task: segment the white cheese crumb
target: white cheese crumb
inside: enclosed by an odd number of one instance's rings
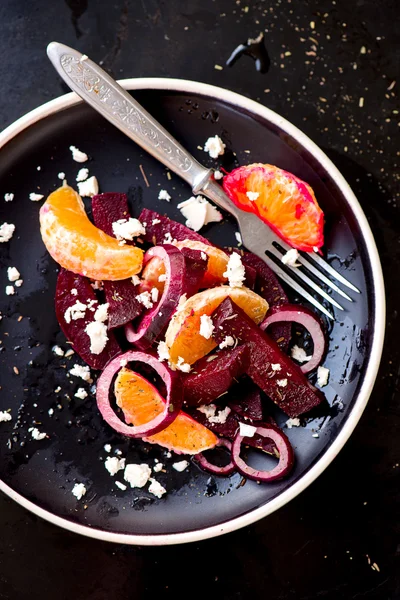
[[[161,220],[157,218],[156,218],[152,220],[152,225],[155,225],[161,223]]]
[[[319,438],[319,434],[317,433],[315,433],[311,435],[313,436],[311,437],[315,438]]]
[[[226,336],[219,345],[219,348],[222,349],[233,346],[235,343],[235,341],[233,337],[231,336]]]
[[[88,159],[88,155],[85,153],[81,151],[76,147],[74,146],[70,146],[69,148],[72,153],[72,157],[74,161],[81,163],[86,162]]]
[[[249,191],[245,193],[247,194],[246,195],[250,201],[254,201],[258,199],[259,195],[259,193],[257,192]]]
[[[5,291],[6,295],[10,296],[15,294],[15,291],[14,286],[10,285],[8,285],[7,287],[6,285]]]
[[[166,190],[162,189],[161,189],[158,195],[158,199],[160,200],[164,200],[168,202],[171,200],[171,196],[170,195]]]
[[[161,274],[158,278],[158,282],[165,282],[167,278],[167,275],[165,274]]]
[[[39,194],[33,192],[29,194],[29,199],[32,201],[39,201],[43,199],[45,195]]]
[[[7,272],[8,279],[10,282],[14,282],[20,278],[20,273],[16,267],[8,267]]]
[[[5,193],[4,196],[4,200],[7,202],[9,202],[13,200],[14,198],[14,194],[12,193]]]
[[[123,491],[125,491],[127,488],[127,486],[121,482],[117,481],[115,481],[115,485],[120,489]]]
[[[204,146],[204,151],[208,153],[210,157],[215,159],[219,156],[223,155],[225,151],[226,146],[218,135],[208,138]]]
[[[245,276],[245,269],[242,263],[240,255],[234,252],[230,255],[227,266],[227,270],[223,274],[223,276],[228,278],[230,287],[242,287]]]
[[[75,364],[72,369],[69,370],[69,373],[74,376],[79,377],[86,381],[90,383],[92,382],[90,370],[89,366],[85,365],[85,366],[78,365],[80,364]]]
[[[110,453],[112,448],[111,445],[112,444],[105,444],[104,446],[104,450],[108,453]]]
[[[283,379],[276,380],[277,385],[280,387],[286,387],[288,382],[289,381],[285,378]]]
[[[136,286],[140,284],[141,283],[141,279],[136,275],[135,275],[133,276],[132,277],[132,282],[134,286]]]
[[[241,246],[243,244],[242,239],[240,232],[235,232],[235,237],[239,246]]]
[[[315,247],[314,245],[313,250],[315,253],[319,253],[319,249],[316,245]]]
[[[300,425],[300,419],[298,418],[290,418],[286,421],[286,425],[288,429],[290,429],[294,427],[299,427]]]
[[[72,288],[70,291],[71,295],[77,296],[78,294],[78,292],[76,288]]]
[[[295,249],[291,249],[285,253],[281,258],[282,263],[292,267],[297,267],[301,266],[300,263],[296,262],[299,257],[299,252]]]
[[[79,500],[86,494],[87,490],[84,484],[80,483],[75,483],[75,484],[72,490],[72,494]]]
[[[79,399],[84,400],[88,395],[87,391],[84,388],[80,387],[82,388],[78,388],[77,392],[73,395]]]
[[[33,439],[37,441],[44,440],[42,439],[46,438],[47,434],[43,432],[40,432],[36,427],[32,427],[30,428],[29,429],[29,433],[30,432]]]
[[[312,357],[313,356],[308,356],[303,348],[299,347],[296,345],[294,345],[291,350],[291,357],[297,361],[301,363],[303,363],[309,361]]]
[[[211,317],[205,314],[200,316],[200,327],[199,331],[200,335],[206,339],[210,339],[214,330],[214,326]]]
[[[65,178],[65,173],[63,172],[59,172],[57,176],[60,180],[64,180]]]
[[[156,287],[152,288],[150,293],[151,295],[151,299],[153,303],[156,303],[158,300],[159,295],[159,291]]]
[[[91,177],[82,182],[78,182],[78,188],[80,196],[85,197],[92,197],[99,193],[99,187],[97,179],[95,176],[91,176]]]
[[[170,244],[174,243],[175,239],[174,241],[170,232],[167,232],[164,237],[163,243],[166,244]]]
[[[86,180],[88,178],[89,172],[88,168],[81,168],[78,172],[76,179],[77,182],[82,182]]]
[[[153,307],[153,303],[151,299],[151,296],[149,292],[143,292],[137,296],[136,297],[137,301],[145,306],[145,308],[149,309]]]
[[[145,486],[149,479],[151,474],[151,468],[147,464],[141,463],[143,464],[130,464],[126,465],[124,473],[124,479],[129,483],[132,488],[137,487],[141,488]]]
[[[159,462],[153,467],[153,471],[156,472],[161,472],[164,467],[163,463]]]
[[[189,466],[189,462],[187,460],[183,460],[175,463],[174,462],[172,466],[176,471],[180,472],[182,472]]]
[[[271,363],[271,368],[274,372],[275,371],[279,372],[281,369],[282,368],[280,363]]]
[[[103,351],[108,341],[107,326],[103,323],[99,321],[93,321],[86,326],[85,331],[90,339],[90,351],[94,354],[98,355]]]
[[[197,410],[205,415],[207,419],[210,423],[221,424],[225,423],[231,411],[231,410],[228,406],[220,410],[216,414],[217,408],[215,404],[211,404],[207,405],[202,405],[197,408]]]
[[[60,346],[56,345],[54,347],[53,345],[52,351],[54,354],[61,357],[64,356],[64,351]]]
[[[220,222],[224,216],[210,203],[206,199],[201,196],[194,197],[193,196],[185,201],[180,203],[177,207],[186,219],[186,226],[195,231],[198,231],[205,225],[212,222]]]
[[[201,251],[201,259],[203,260],[207,260],[207,258],[208,258],[206,253],[203,251]]]
[[[120,366],[122,367],[126,367],[128,363],[129,362],[125,359],[122,359],[120,362]]]
[[[17,287],[21,287],[23,283],[23,280],[21,279],[19,279],[15,281],[15,286]]]
[[[166,493],[166,489],[157,481],[154,478],[150,478],[151,483],[148,489],[149,492],[154,495],[158,498],[160,498]]]
[[[323,387],[327,385],[328,384],[330,371],[327,367],[319,366],[317,372],[317,383],[319,387]]]
[[[106,458],[105,463],[104,462],[105,467],[110,474],[112,476],[113,476],[118,472],[125,469],[125,465],[126,459],[124,458],[120,459],[115,456],[113,457],[110,456]]]
[[[121,219],[117,221],[112,223],[112,229],[114,234],[117,239],[122,240],[127,240],[132,241],[136,237],[141,235],[145,235],[146,231],[144,226],[138,219],[129,217],[129,219]]]
[[[107,303],[103,303],[105,304],[100,304],[97,308],[94,314],[94,319],[99,322],[103,322],[107,321],[108,317],[108,312],[109,304]]]
[[[71,320],[76,320],[84,318],[87,306],[78,300],[73,305],[67,308],[64,314],[64,318],[66,322],[70,324]]]
[[[257,428],[257,427],[240,422],[239,425],[239,435],[243,437],[253,437],[256,432]]]
[[[217,180],[221,180],[224,176],[224,175],[221,171],[217,170],[215,170],[214,173],[214,179]]]
[[[48,411],[48,415],[51,416],[54,414],[54,409],[52,408],[51,407]]]
[[[170,359],[169,349],[165,341],[160,341],[157,348],[158,356],[159,360],[161,361]]]
[[[3,411],[0,411],[0,423],[3,422],[11,421],[12,420],[12,416],[7,412]]]
[[[0,227],[0,243],[4,243],[9,241],[12,237],[14,233],[15,229],[15,225],[4,222]]]
[[[190,364],[186,363],[182,357],[180,356],[179,356],[176,364],[176,368],[181,371],[187,373],[191,372],[191,368]]]

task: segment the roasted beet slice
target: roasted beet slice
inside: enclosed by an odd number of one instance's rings
[[[255,285],[253,290],[269,302],[270,307],[278,306],[289,302],[288,298],[284,290],[280,284],[276,276],[262,259],[252,253],[244,252],[242,257],[242,261],[245,266],[254,268],[257,273]],[[271,326],[268,333],[278,344],[281,349],[287,351],[291,337],[292,325],[287,323],[278,323]]]
[[[228,390],[240,375],[246,371],[249,363],[249,355],[246,345],[232,349],[223,350],[214,355],[216,357],[212,360],[213,355],[206,356],[195,363],[191,372],[184,380],[184,392],[185,404],[193,406],[198,406],[211,403]]]
[[[208,257],[204,260],[202,257],[202,252],[198,250],[194,250],[189,248],[182,248],[181,251],[185,259],[185,292],[188,298],[189,297],[195,294],[199,289],[208,265]]]
[[[92,304],[95,310],[98,305],[97,298],[89,280],[82,276],[73,273],[64,269],[61,269],[58,277],[55,296],[55,307],[57,318],[61,328],[68,340],[72,342],[73,348],[79,355],[91,368],[102,370],[108,362],[108,361],[120,353],[120,348],[112,332],[108,332],[109,339],[104,350],[99,354],[93,354],[90,350],[90,339],[85,330],[86,326],[93,321],[94,312],[88,308],[84,311],[84,317],[80,318],[76,320],[72,319],[69,323],[65,320],[65,314],[68,308],[74,305],[78,300],[84,305]],[[76,290],[77,294],[72,294],[70,290]]]
[[[258,386],[290,417],[296,417],[312,409],[323,401],[323,394],[313,387],[293,361],[281,351],[276,342],[261,330],[230,298],[226,298],[213,313],[212,317],[215,328],[213,334],[217,342],[221,342],[228,334],[247,344],[250,351],[250,361],[247,373]]]
[[[138,287],[133,285],[131,279],[117,281],[104,281],[104,289],[106,301],[109,305],[108,311],[109,315],[108,328],[112,329],[123,326],[138,317],[143,311],[143,305],[136,300],[136,296],[140,293]],[[115,237],[112,228],[112,223],[120,219],[128,219],[130,216],[126,194],[118,193],[105,193],[97,195],[92,198],[92,212],[95,225],[109,235]]]
[[[173,240],[182,241],[186,239],[199,241],[208,245],[213,245],[210,241],[187,227],[156,212],[145,208],[142,211],[139,217],[140,223],[146,223],[146,234],[143,238],[154,245],[159,245]],[[165,239],[166,237],[170,236],[170,239]]]
[[[253,421],[263,421],[263,412],[261,394],[259,387],[254,384],[248,377],[244,377],[230,390],[228,406],[237,414],[239,418],[249,419]]]

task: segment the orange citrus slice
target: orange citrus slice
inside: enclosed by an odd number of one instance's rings
[[[119,372],[114,386],[114,390],[118,406],[123,410],[126,422],[137,426],[147,423],[163,411],[164,401],[156,388],[140,375],[128,369],[124,368]],[[216,435],[181,410],[177,417],[167,428],[143,440],[152,443],[156,443],[161,446],[179,453],[190,454],[196,454],[216,446],[218,439]]]
[[[217,345],[213,338],[207,339],[200,334],[201,315],[206,315],[210,316],[226,297],[230,297],[251,318],[258,324],[263,320],[268,309],[268,303],[256,293],[245,287],[232,288],[227,286],[220,286],[197,293],[181,305],[173,317],[166,332],[165,340],[169,349],[170,363],[176,365],[181,357],[185,363],[192,364],[210,352]]]
[[[116,239],[106,234],[91,223],[87,215],[81,198],[77,192],[67,185],[59,188],[50,194],[40,211],[40,223],[42,239],[48,251],[55,261],[66,269],[96,280],[122,280],[140,272],[142,265],[143,251],[139,248],[129,245],[120,245]]]
[[[255,213],[277,233],[282,239],[295,248],[309,252],[323,245],[323,234],[324,216],[311,187],[305,182],[290,173],[272,165],[256,163],[250,165],[237,168],[224,178],[223,185],[225,191],[232,201],[242,210]]]

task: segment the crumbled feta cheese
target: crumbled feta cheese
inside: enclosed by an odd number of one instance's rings
[[[4,200],[7,202],[9,202],[13,200],[14,198],[14,194],[12,193],[5,193],[4,196]]]
[[[285,253],[281,258],[281,262],[292,267],[297,267],[301,266],[300,263],[296,262],[299,257],[299,253],[297,249],[291,249]]]
[[[202,405],[197,408],[197,410],[205,415],[207,419],[210,423],[221,424],[225,423],[231,411],[231,410],[228,406],[223,409],[219,410],[216,415],[217,408],[215,404],[210,404],[208,405]]]
[[[60,180],[64,180],[65,178],[65,174],[64,172],[60,172],[58,173],[58,177]]]
[[[90,383],[92,382],[90,370],[89,366],[85,365],[85,366],[78,365],[80,364],[75,364],[72,369],[69,370],[69,373],[74,376],[79,377],[86,381]]]
[[[17,287],[21,287],[23,283],[23,280],[21,279],[17,279],[19,280],[16,280],[14,285]]]
[[[158,278],[158,282],[165,282],[167,278],[167,276],[164,272],[164,274],[161,274]]]
[[[4,243],[9,241],[12,237],[14,233],[15,229],[15,225],[4,222],[0,227],[0,243]]]
[[[13,267],[8,267],[7,272],[8,279],[10,282],[14,282],[20,278],[20,273],[17,268]]]
[[[206,199],[201,196],[193,197],[177,205],[178,208],[186,219],[186,226],[197,232],[205,225],[212,222],[220,222],[224,216],[210,203]]]
[[[174,241],[170,232],[167,232],[164,237],[163,243],[166,244],[172,244],[175,240]]]
[[[52,408],[51,407],[48,411],[48,415],[51,416],[54,414],[54,409]]]
[[[158,301],[159,291],[156,287],[152,288],[150,293],[151,295],[151,299],[153,303],[156,303]]]
[[[313,250],[315,253],[319,253],[319,249],[316,245],[315,247],[314,245]]]
[[[62,388],[59,386],[56,388],[55,388],[54,392],[57,393],[59,393],[60,392]]]
[[[79,399],[84,400],[88,395],[87,391],[84,388],[80,387],[74,395],[76,397]]]
[[[179,472],[182,472],[189,466],[189,462],[187,460],[183,460],[172,464],[173,469],[174,469]]]
[[[3,411],[0,411],[0,423],[3,422],[11,421],[12,420],[12,416],[7,412]]]
[[[30,432],[33,439],[37,441],[44,440],[42,439],[46,438],[47,434],[43,432],[40,432],[36,427],[32,427],[30,428],[29,429],[29,433]]]
[[[223,155],[225,151],[226,146],[218,135],[208,138],[204,146],[204,151],[208,153],[210,157],[215,159],[219,156]]]
[[[199,331],[200,335],[206,339],[210,339],[214,330],[214,326],[211,317],[205,314],[200,316],[200,327]]]
[[[319,366],[317,372],[317,383],[319,387],[323,387],[327,385],[328,383],[330,371],[327,367]]]
[[[152,225],[155,225],[161,223],[161,220],[157,218],[156,218],[152,220]]]
[[[170,359],[169,349],[165,341],[160,341],[157,348],[158,356],[159,360],[161,361]]]
[[[317,433],[315,433],[311,435],[313,436],[311,437],[315,438],[319,438],[319,434]]]
[[[282,368],[280,363],[271,363],[271,368],[274,372],[275,371],[279,372],[281,369]]]
[[[308,356],[303,348],[301,348],[296,345],[294,345],[291,350],[291,357],[297,361],[301,363],[309,361],[312,357],[312,355]]]
[[[7,287],[6,285],[5,291],[6,295],[10,296],[15,294],[15,291],[14,286],[10,285],[8,285]]]
[[[29,194],[29,199],[32,201],[39,201],[43,199],[45,195],[39,194],[33,192]]]
[[[103,322],[107,321],[108,317],[108,312],[109,304],[107,303],[103,303],[105,304],[100,304],[97,308],[94,314],[94,319],[99,322]]]
[[[160,498],[166,493],[166,489],[157,481],[153,478],[149,478],[151,483],[148,489],[149,492],[154,495],[158,498]]]
[[[99,187],[97,179],[95,176],[91,176],[91,177],[82,182],[78,182],[78,188],[80,196],[85,197],[92,197],[99,193]]]
[[[153,470],[155,472],[161,472],[164,467],[163,463],[159,462],[154,465]]]
[[[239,246],[241,246],[243,244],[242,239],[240,232],[235,232],[235,237]]]
[[[286,421],[286,425],[288,429],[290,429],[294,427],[299,427],[300,425],[300,419],[298,418],[290,418]]]
[[[77,296],[78,294],[78,292],[76,288],[72,288],[70,291],[71,295]]]
[[[53,345],[52,351],[54,354],[61,357],[64,356],[64,351],[60,346],[56,345],[54,347]]]
[[[257,428],[257,427],[240,422],[239,425],[239,435],[243,437],[253,437],[256,432]]]
[[[144,226],[138,219],[129,217],[129,219],[121,219],[117,221],[112,223],[112,229],[114,234],[117,239],[122,240],[127,240],[132,241],[136,237],[141,235],[145,235],[146,231]]]
[[[72,494],[79,500],[86,494],[87,490],[84,484],[80,483],[75,483],[75,484],[72,490]]]
[[[104,462],[105,467],[110,474],[112,476],[113,476],[118,472],[125,469],[125,465],[126,459],[124,458],[120,459],[115,456],[113,457],[110,456],[106,458],[105,463]]]
[[[126,465],[124,473],[124,479],[129,483],[132,488],[137,487],[141,488],[145,486],[149,479],[151,474],[151,468],[147,464],[141,463],[143,464],[130,464]]]
[[[276,380],[277,385],[280,387],[286,387],[288,382],[289,381],[285,378],[283,379]]]
[[[178,355],[178,359],[176,364],[176,368],[181,371],[187,373],[191,372],[191,368],[190,364],[186,363],[182,357]]]
[[[67,308],[64,314],[65,321],[69,324],[73,320],[77,320],[85,317],[85,313],[87,306],[78,300],[73,305]]]
[[[249,191],[245,193],[247,194],[246,195],[250,201],[254,201],[258,199],[259,195],[259,193],[257,192]]]
[[[153,307],[153,303],[151,299],[151,296],[149,292],[143,292],[135,297],[137,301],[145,306],[145,308],[149,309]]]
[[[219,348],[222,349],[233,346],[235,343],[235,341],[233,337],[231,336],[226,336],[219,345]]]
[[[77,182],[81,182],[85,181],[88,177],[89,176],[89,172],[88,168],[81,168],[78,172],[76,179]]]
[[[240,255],[234,252],[230,255],[227,266],[227,270],[223,274],[223,276],[228,278],[230,287],[242,287],[245,279],[245,269],[242,263]]]
[[[127,486],[121,482],[117,481],[115,481],[115,485],[120,489],[123,491],[125,491],[127,488]]]
[[[74,161],[81,163],[86,162],[88,159],[88,155],[85,153],[81,151],[76,147],[72,145],[69,148],[72,153],[72,157]]]
[[[170,195],[166,190],[162,189],[161,189],[158,195],[158,199],[160,200],[164,200],[168,202],[171,200],[171,196]]]
[[[214,179],[217,180],[221,180],[224,176],[222,172],[218,170],[215,170],[214,173]]]
[[[103,323],[99,321],[93,321],[86,326],[85,331],[90,339],[90,351],[94,354],[101,354],[105,347],[109,338],[108,337],[108,333],[107,326]]]
[[[201,259],[203,260],[207,260],[208,258],[207,254],[203,251],[201,251]]]
[[[104,446],[104,450],[108,453],[110,453],[112,448],[111,445],[112,444],[105,444]]]

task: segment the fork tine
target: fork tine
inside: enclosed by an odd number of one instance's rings
[[[325,270],[336,279],[355,292],[360,294],[361,292],[360,290],[339,273],[327,262],[317,253],[314,252],[303,256],[310,262],[312,260],[316,262],[319,266]]]
[[[341,310],[345,309],[338,303],[321,288],[311,279],[300,270],[296,270],[296,276],[300,279],[331,304]],[[268,251],[271,256],[271,254],[280,261],[281,258],[281,253],[276,254],[272,252],[270,247]],[[277,253],[275,247],[271,246]]]

